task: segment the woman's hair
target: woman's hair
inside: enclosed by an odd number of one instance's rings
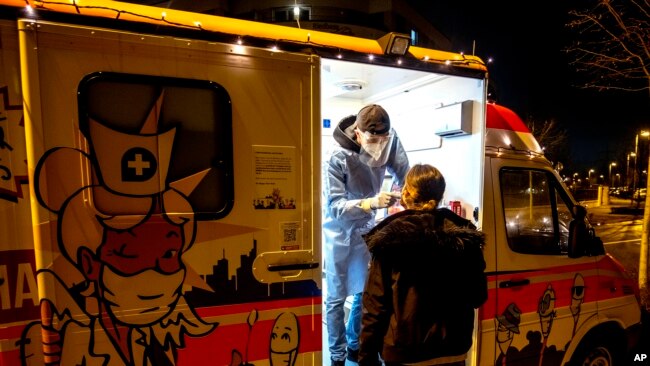
[[[424,210],[436,208],[443,196],[446,186],[444,178],[438,169],[428,164],[415,164],[408,172],[405,179],[405,184],[402,190],[402,205],[410,209],[415,209]]]

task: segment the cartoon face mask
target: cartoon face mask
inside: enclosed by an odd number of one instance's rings
[[[360,160],[365,164],[372,167],[384,166],[387,163],[391,148],[394,134],[392,130],[386,134],[380,135],[374,135],[369,132],[362,132],[357,130],[361,147],[360,152]]]
[[[105,241],[99,249],[99,258],[103,263],[100,280],[100,285],[104,299],[108,304],[108,310],[122,323],[136,325],[150,324],[161,319],[171,312],[180,296],[181,288],[185,275],[185,268],[180,258],[183,239],[181,228],[164,219],[153,217],[143,223],[129,230],[106,230]]]
[[[105,265],[102,272],[101,283],[105,300],[109,305],[109,310],[117,320],[125,324],[138,325],[144,325],[151,324],[163,318],[171,312],[180,296],[181,288],[186,271],[183,269],[171,274],[163,274],[153,270],[147,270],[136,275],[124,276],[113,271],[109,266]]]

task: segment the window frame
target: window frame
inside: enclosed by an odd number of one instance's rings
[[[567,255],[568,252],[566,247],[562,245],[562,241],[563,237],[560,228],[560,209],[562,202],[570,215],[570,221],[565,223],[567,231],[570,223],[574,218],[573,210],[574,204],[555,175],[551,172],[543,169],[522,167],[502,167],[499,171],[499,184],[502,206],[502,213],[504,221],[506,238],[510,249],[515,252],[523,254],[538,255]],[[533,173],[542,174],[546,182],[547,191],[545,198],[549,205],[552,231],[552,240],[545,239],[542,245],[528,247],[523,243],[517,242],[508,229],[509,221],[507,214],[506,197],[507,190],[504,188],[507,183],[507,179],[504,179],[504,175],[518,172],[523,173]],[[532,240],[535,236],[529,235],[527,237]],[[568,240],[568,230],[564,239]],[[543,239],[544,235],[539,234],[539,238]],[[555,243],[549,246],[548,243]]]
[[[213,181],[218,187],[220,197],[215,198],[216,203],[214,209],[200,209],[203,199],[199,197],[192,197],[192,193],[187,193],[196,220],[213,220],[222,218],[228,215],[234,206],[234,161],[232,123],[232,103],[229,93],[219,84],[213,81],[162,76],[158,76],[113,72],[94,72],[81,79],[78,85],[78,107],[79,129],[84,136],[89,139],[89,132],[88,127],[92,112],[88,104],[93,84],[97,82],[107,82],[127,85],[132,84],[161,89],[166,87],[205,90],[212,93],[216,100],[214,108],[219,104],[220,109],[213,111],[215,124],[210,135],[218,140],[203,144],[208,148],[211,144],[220,145],[211,150],[214,155],[204,169],[210,168],[213,176],[209,178],[203,178],[208,182],[199,182],[196,188],[204,190],[210,188],[202,185]],[[167,178],[170,182],[174,163],[174,156],[179,148],[175,139],[170,160],[169,174]],[[113,126],[106,126],[124,133],[134,133],[128,129],[122,130]],[[98,164],[91,151],[91,156],[94,167]],[[183,122],[174,121],[170,123],[182,126]],[[176,139],[178,139],[181,132],[177,132]],[[182,160],[178,166],[183,166]],[[99,176],[99,183],[103,179]],[[175,177],[176,180],[184,177]]]

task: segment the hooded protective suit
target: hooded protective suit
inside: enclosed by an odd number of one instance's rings
[[[361,236],[369,231],[375,224],[375,209],[367,213],[361,206],[361,202],[376,195],[380,191],[387,171],[392,175],[396,184],[402,186],[409,167],[408,158],[398,137],[394,136],[388,161],[384,166],[370,167],[359,160],[360,146],[355,140],[354,127],[355,115],[343,119],[335,129],[333,136],[337,144],[332,153],[326,168],[324,187],[325,201],[325,218],[323,226],[325,238],[325,269],[327,277],[336,277],[335,286],[327,289],[328,294],[337,294],[344,297],[362,292],[365,284],[370,256],[366,245]],[[328,286],[332,286],[332,281],[328,280]]]
[[[389,134],[393,137],[385,148],[391,150],[384,165],[368,164],[360,144],[355,140],[356,116],[350,116],[343,119],[332,134],[337,145],[333,149],[329,162],[325,166],[324,188],[325,216],[323,227],[325,245],[324,256],[324,265],[327,286],[326,313],[329,349],[333,365],[343,365],[345,357],[356,362],[355,353],[359,346],[359,335],[361,324],[361,294],[366,281],[370,256],[362,237],[366,233],[375,225],[376,212],[368,202],[379,193],[387,171],[394,177],[393,181],[401,187],[409,167],[407,156],[399,140],[392,130]],[[344,305],[346,296],[354,295],[347,325],[344,320],[345,316]],[[370,108],[381,112],[386,126],[389,122],[387,115],[378,105]]]

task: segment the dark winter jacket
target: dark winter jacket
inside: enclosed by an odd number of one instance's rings
[[[363,310],[359,357],[359,365],[376,365],[379,352],[387,364],[413,363],[441,357],[465,354],[471,346],[474,318],[474,309],[479,307],[487,300],[487,282],[482,248],[485,242],[484,234],[476,230],[470,222],[458,216],[447,208],[426,211],[406,210],[390,216],[378,225],[364,237],[372,256],[368,279],[363,294]]]

